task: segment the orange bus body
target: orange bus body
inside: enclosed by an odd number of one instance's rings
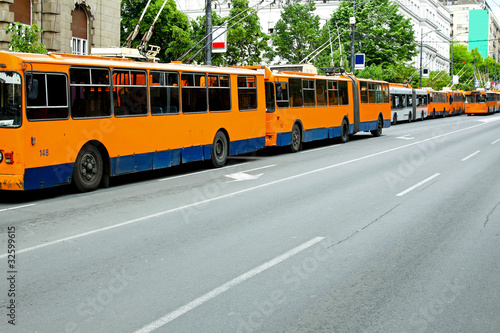
[[[450,107],[448,115],[452,116],[453,115],[459,115],[464,113],[465,105],[465,97],[463,92],[454,90],[448,93],[449,95],[449,99]]]
[[[266,130],[266,146],[286,146],[290,145],[293,151],[300,149],[300,143],[330,138],[339,137],[344,141],[352,134],[361,131],[370,131],[376,136],[380,135],[382,128],[390,126],[391,115],[388,83],[381,81],[365,80],[347,76],[329,76],[297,72],[272,71],[267,67],[253,66],[248,67],[265,73],[266,85],[266,99],[267,107]]]
[[[465,113],[469,115],[478,114],[488,114],[487,104],[486,100],[487,96],[485,91],[468,91],[465,95],[466,100],[465,101]]]
[[[448,92],[444,91],[439,91],[429,90],[429,105],[428,109],[429,113],[429,117],[435,118],[436,116],[444,117],[448,115],[450,111],[450,107],[449,98]]]
[[[0,52],[0,95],[4,110],[0,109],[0,190],[26,190],[43,188],[70,183],[76,174],[84,178],[87,172],[95,172],[93,168],[85,170],[84,150],[98,152],[102,159],[103,177],[163,168],[187,162],[216,159],[220,164],[226,163],[224,157],[255,151],[265,146],[265,98],[264,93],[264,76],[251,70],[140,62],[96,57],[59,54],[40,55]],[[77,157],[83,166],[75,171]],[[199,96],[195,100],[189,96]],[[35,87],[39,90],[36,97]],[[126,93],[132,94],[125,98]]]

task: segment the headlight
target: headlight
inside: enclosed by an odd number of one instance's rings
[[[3,154],[0,150],[0,164],[3,160]]]

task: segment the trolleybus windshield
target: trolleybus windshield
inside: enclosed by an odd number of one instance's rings
[[[15,72],[0,72],[0,127],[18,127],[21,125],[22,113],[21,103],[22,99],[21,80],[21,76]]]

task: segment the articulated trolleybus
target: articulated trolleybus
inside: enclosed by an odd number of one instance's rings
[[[395,124],[399,121],[406,121],[410,122],[418,119],[423,120],[428,116],[428,92],[424,89],[413,89],[400,84],[391,83],[390,86],[391,104],[392,124]]]
[[[265,95],[257,91],[264,88],[264,75],[249,69],[207,67],[176,64],[161,64],[118,59],[50,53],[45,55],[0,52],[0,190],[23,190],[44,188],[73,182],[80,191],[94,190],[100,185],[107,186],[110,176],[169,167],[190,161],[209,160],[216,166],[224,165],[228,156],[255,151],[265,146]]]
[[[389,87],[388,82],[359,79],[349,75],[318,75],[310,73],[287,71],[291,68],[288,64],[285,70],[273,69],[263,66],[247,66],[264,74],[267,111],[266,132],[266,146],[290,146],[292,152],[300,151],[303,142],[339,137],[342,143],[348,141],[349,135],[364,131],[370,132],[375,136],[380,136],[383,128],[390,126],[390,106]]]

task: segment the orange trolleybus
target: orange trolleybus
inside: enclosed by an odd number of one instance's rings
[[[45,55],[0,52],[0,190],[24,190],[45,188],[73,182],[80,191],[94,190],[101,184],[106,187],[111,176],[168,167],[190,161],[211,160],[216,167],[224,165],[228,156],[256,151],[265,145],[265,101],[264,90],[264,76],[256,71],[244,69],[207,67],[176,64],[163,64],[97,57],[50,53]]]
[[[346,75],[318,75],[309,73],[274,70],[264,66],[249,67],[265,74],[266,101],[267,107],[266,136],[266,146],[290,146],[293,153],[300,150],[303,142],[339,137],[342,143],[348,141],[349,135],[362,131],[369,131],[375,136],[381,136],[382,128],[390,126],[391,118],[389,91],[389,86],[387,82],[361,79]]]
[[[430,99],[428,109],[429,117],[435,118],[437,116],[445,117],[445,116],[449,115],[450,109],[449,97],[448,92],[444,91],[439,91],[429,90],[429,97]]]
[[[482,114],[488,114],[487,101],[487,95],[485,91],[469,91],[465,93],[465,112],[467,115]]]

